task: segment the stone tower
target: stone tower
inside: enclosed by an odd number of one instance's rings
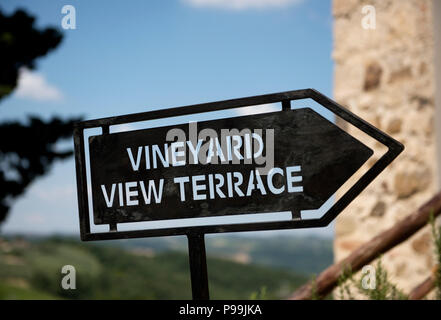
[[[440,0],[337,0],[333,0],[335,81],[334,96],[335,100],[404,144],[406,149],[336,220],[335,259],[340,260],[361,244],[391,226],[430,199],[438,191],[436,140],[435,83],[434,6],[441,15]],[[392,279],[403,291],[408,292],[427,277],[434,263],[430,230],[426,227],[405,243],[388,252],[382,259]],[[375,21],[373,26],[366,17],[373,12]],[[357,136],[364,142],[364,137]],[[348,128],[350,132],[356,129]]]

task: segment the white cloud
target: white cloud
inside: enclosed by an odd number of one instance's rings
[[[192,6],[197,7],[207,7],[234,10],[259,9],[268,8],[279,8],[297,4],[303,2],[303,0],[184,0],[184,2]]]
[[[265,104],[234,109],[234,110],[237,114],[241,116],[254,114],[265,113],[280,111],[281,109],[281,104],[271,103],[273,104]]]
[[[18,97],[31,100],[42,101],[59,101],[63,99],[63,96],[60,90],[48,83],[43,75],[31,71],[25,68],[21,68],[19,72],[18,86],[14,94]]]

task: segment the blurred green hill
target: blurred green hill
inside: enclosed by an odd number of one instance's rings
[[[315,236],[263,236],[259,237],[253,236],[233,235],[206,235],[206,244],[207,254],[246,264],[257,264],[267,266],[287,269],[302,274],[315,274],[320,272],[333,263],[333,242],[331,238]],[[165,238],[144,238],[101,242],[105,245],[116,246],[132,250],[159,252],[174,250],[173,251],[187,252],[187,242],[185,237],[169,237]]]
[[[145,245],[123,242],[120,246],[81,242],[67,238],[60,237],[27,239],[14,237],[5,239],[0,237],[0,299],[191,299],[188,257],[184,250],[165,246],[160,250]],[[309,279],[308,275],[290,270],[260,265],[246,261],[239,262],[221,258],[212,257],[209,250],[208,264],[211,298],[216,299],[249,299],[253,297],[276,299],[282,298]],[[65,290],[61,288],[61,268],[65,265],[73,265],[76,269],[77,290]],[[182,242],[181,247],[187,244],[180,238],[171,241]],[[210,247],[216,245],[216,240]],[[218,242],[217,247],[221,247]]]

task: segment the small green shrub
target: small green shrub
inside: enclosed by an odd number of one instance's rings
[[[387,271],[384,268],[381,261],[381,257],[380,256],[375,269],[376,270],[375,277],[376,285],[375,289],[371,289],[363,288],[362,283],[362,277],[357,280],[354,279],[352,271],[350,267],[345,267],[342,272],[338,280],[338,287],[339,298],[345,300],[354,300],[354,295],[353,290],[355,289],[365,297],[371,300],[401,300],[408,299],[407,295],[397,288],[397,286],[390,282]],[[432,210],[430,216],[429,223],[431,227],[434,244],[436,261],[435,281],[436,297],[437,300],[441,300],[441,227],[437,226],[434,215]]]
[[[437,227],[433,212],[432,210],[430,217],[430,221],[429,222],[431,226],[433,240],[435,245],[435,255],[436,259],[437,267],[435,274],[436,299],[441,301],[441,227]]]
[[[375,269],[375,289],[365,288],[362,286],[363,276],[356,280],[350,267],[346,267],[341,274],[338,281],[339,298],[343,300],[354,300],[355,298],[353,290],[355,290],[368,300],[404,300],[408,297],[390,281],[387,271],[384,268],[380,256]]]

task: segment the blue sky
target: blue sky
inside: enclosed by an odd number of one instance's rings
[[[68,3],[76,8],[76,30],[63,30],[65,38],[59,48],[38,61],[36,71],[23,73],[20,85],[15,94],[0,102],[0,119],[23,119],[32,114],[45,118],[57,115],[65,117],[80,115],[88,119],[275,92],[312,87],[332,97],[332,21],[330,0],[220,0],[118,1],[47,0],[25,1],[3,0],[0,9],[9,14],[20,6],[36,16],[38,27],[50,25],[61,28],[61,8]],[[16,202],[3,228],[4,232],[27,232],[48,233],[59,232],[78,233],[78,224],[74,159],[55,164],[50,173],[34,183],[22,198]],[[319,233],[331,234],[332,228],[327,228]],[[72,145],[71,141],[64,144]]]

